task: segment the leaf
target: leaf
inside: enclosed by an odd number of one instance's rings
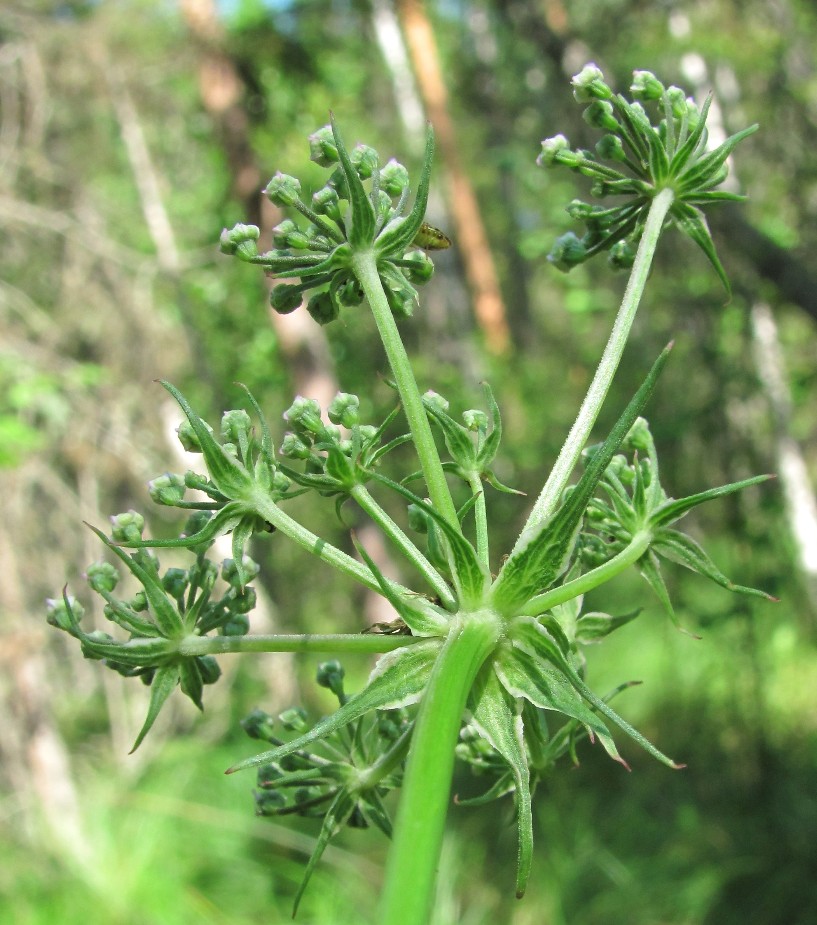
[[[651,547],[654,552],[672,561],[682,565],[710,579],[730,591],[774,601],[774,597],[761,590],[735,584],[720,571],[702,547],[690,537],[678,531],[667,529],[663,529],[656,534]]]
[[[670,174],[674,177],[678,177],[700,143],[706,128],[706,121],[712,102],[712,94],[709,94],[703,104],[698,121],[693,129],[677,150],[670,163]],[[688,119],[685,113],[684,120]]]
[[[293,903],[292,918],[296,916],[300,902],[314,870],[330,840],[340,831],[351,815],[355,806],[355,801],[346,790],[342,789],[336,795],[326,812],[323,823],[294,899]]]
[[[230,532],[247,512],[246,504],[236,501],[231,501],[226,504],[211,518],[207,522],[201,530],[194,534],[173,539],[155,539],[124,541],[117,542],[115,546],[123,548],[194,548],[198,546],[210,545],[217,537]]]
[[[130,754],[136,751],[155,721],[162,707],[180,680],[180,667],[177,663],[158,668],[155,673],[150,688],[150,698],[147,716],[131,750]]]
[[[524,536],[519,550],[506,561],[493,587],[493,603],[503,614],[510,615],[538,592],[551,586],[568,566],[586,508],[601,477],[644,406],[669,355],[671,343],[657,359],[640,388],[627,406],[602,446],[592,456],[581,478],[561,507],[544,524],[534,525],[526,542]]]
[[[320,721],[308,732],[275,748],[244,760],[227,770],[228,774],[263,764],[275,762],[342,728],[361,716],[373,710],[382,709],[392,709],[415,702],[419,699],[425,687],[437,657],[441,643],[437,640],[427,640],[388,653],[380,658],[364,689],[347,700],[336,712]]]
[[[225,497],[235,500],[245,500],[251,495],[254,484],[252,477],[234,458],[224,451],[223,447],[217,442],[202,420],[193,410],[182,394],[167,381],[160,379],[160,383],[178,403],[190,423],[199,442],[211,480]]]
[[[607,727],[593,711],[585,704],[569,679],[549,658],[543,658],[514,644],[495,665],[495,670],[504,687],[513,697],[522,697],[537,707],[558,712],[583,724],[591,735],[596,735],[607,753],[616,761],[627,766],[621,757]],[[528,641],[534,652],[539,642],[531,637]]]
[[[668,590],[662,577],[659,560],[651,548],[639,561],[637,565],[639,572],[659,599],[666,613],[675,627],[682,630],[680,623],[672,605]]]
[[[454,571],[454,580],[463,607],[475,606],[481,602],[482,594],[487,578],[486,572],[473,547],[465,537],[447,522],[434,508],[408,489],[380,474],[374,473],[373,478],[397,492],[417,506],[431,518],[444,535],[451,552]]]
[[[705,216],[702,211],[691,205],[677,200],[671,208],[671,212],[679,228],[693,240],[702,250],[715,270],[727,293],[727,302],[731,297],[731,285],[724,269],[718,258]]]
[[[678,500],[670,499],[653,511],[649,523],[651,527],[664,527],[678,520],[693,508],[707,501],[734,493],[747,487],[764,482],[775,477],[767,474],[753,477],[737,482],[707,490]]]
[[[478,675],[470,694],[473,723],[480,733],[505,760],[509,766],[515,782],[518,831],[518,853],[516,891],[517,899],[524,895],[530,872],[533,842],[530,779],[524,740],[522,719],[508,693],[504,690],[489,664]]]
[[[477,466],[475,449],[470,432],[433,403],[424,399],[423,404],[426,411],[440,428],[443,434],[445,443],[454,462],[468,472],[473,471]]]
[[[370,201],[359,176],[352,163],[335,120],[334,114],[330,113],[330,120],[333,134],[341,166],[347,182],[351,212],[351,226],[348,230],[347,239],[354,249],[362,249],[371,244],[374,239],[376,220],[375,214]]]
[[[522,617],[514,621],[511,628],[514,636],[514,644],[525,650],[556,666],[585,701],[613,722],[651,755],[674,770],[682,767],[659,751],[640,733],[609,707],[607,703],[590,689],[563,656],[545,630],[534,619]]]
[[[427,207],[434,150],[434,134],[432,126],[428,122],[424,158],[417,192],[411,212],[407,216],[393,220],[386,225],[377,238],[375,245],[378,255],[401,257],[412,244],[423,223]]]
[[[353,537],[356,548],[374,575],[380,587],[382,595],[394,608],[415,636],[424,637],[445,635],[449,622],[446,614],[424,598],[418,597],[416,605],[395,591],[362,545]]]
[[[203,688],[203,683],[201,674],[195,658],[185,658],[178,664],[180,675],[180,685],[182,690],[193,702],[197,706],[199,710],[203,710],[202,696]]]
[[[184,623],[175,605],[169,599],[154,569],[145,567],[137,562],[95,527],[88,525],[99,538],[123,563],[144,588],[146,597],[157,625],[166,638],[180,638],[184,633]]]

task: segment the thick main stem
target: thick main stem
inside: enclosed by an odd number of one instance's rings
[[[370,252],[358,252],[353,257],[355,274],[362,287],[372,312],[392,370],[417,451],[431,501],[436,510],[456,529],[461,530],[456,511],[411,365],[381,283],[374,254]]]
[[[523,548],[528,539],[541,523],[549,518],[555,509],[589,436],[608,391],[624,350],[643,292],[664,221],[675,197],[671,189],[664,188],[652,201],[624,296],[601,360],[575,422],[539,497],[514,548],[514,553]]]
[[[426,925],[433,902],[437,870],[449,800],[457,740],[468,693],[480,668],[494,647],[500,631],[500,622],[494,613],[488,611],[462,616],[451,631],[438,659],[425,692],[416,723],[403,784],[403,790],[386,871],[378,925]]]

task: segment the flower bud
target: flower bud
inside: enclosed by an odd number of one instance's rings
[[[321,326],[328,324],[337,319],[340,313],[340,305],[332,296],[329,292],[324,290],[316,293],[310,298],[307,304],[307,310],[311,317]]]
[[[409,175],[406,167],[392,158],[387,163],[380,172],[380,188],[386,192],[391,198],[398,198],[409,185]]]
[[[585,243],[572,232],[567,232],[556,240],[547,258],[557,269],[566,272],[583,262],[587,255]]]
[[[239,577],[235,560],[232,558],[223,559],[221,571],[222,577],[231,587],[238,589],[242,583]],[[242,558],[242,567],[244,575],[244,585],[253,579],[260,573],[260,566],[252,559],[245,554]]]
[[[339,222],[342,218],[340,206],[340,202],[337,190],[330,186],[326,186],[315,193],[312,198],[312,203],[314,211],[321,215],[325,215],[334,221]]]
[[[183,500],[185,492],[185,478],[180,473],[167,473],[152,480],[148,484],[149,495],[155,503],[168,506],[176,506]]]
[[[338,392],[329,405],[327,410],[330,421],[347,428],[351,428],[358,423],[360,401],[357,395],[343,392]]]
[[[463,412],[462,418],[468,430],[474,432],[483,432],[487,431],[488,421],[487,415],[482,410],[476,409],[470,409]]]
[[[257,255],[257,247],[256,243],[260,235],[259,227],[252,225],[247,225],[238,223],[231,229],[223,229],[220,238],[220,249],[222,253],[229,255],[241,254],[248,257]]]
[[[611,246],[608,256],[608,262],[611,267],[616,270],[626,270],[631,268],[635,260],[636,251],[628,241],[620,240]]]
[[[378,167],[379,161],[379,155],[375,149],[364,144],[357,144],[350,154],[350,159],[358,174],[362,180],[370,178]]]
[[[100,561],[90,565],[86,571],[86,578],[90,587],[95,591],[99,593],[111,593],[117,585],[120,577],[116,568],[108,562]]]
[[[583,119],[590,126],[602,129],[609,132],[615,132],[619,131],[621,127],[617,120],[613,117],[613,107],[611,103],[606,100],[595,100],[583,111]]]
[[[188,419],[184,419],[177,429],[177,435],[182,446],[185,451],[193,453],[198,453],[202,452],[198,437],[195,432],[192,425]],[[204,425],[211,434],[213,433],[212,427],[204,421]]]
[[[318,434],[324,427],[321,417],[320,406],[316,400],[297,396],[290,407],[283,415],[284,419],[292,426],[295,431],[301,435]]]
[[[299,308],[303,300],[303,291],[301,286],[293,284],[287,284],[281,283],[273,287],[270,292],[270,306],[279,314],[288,314]]]
[[[640,452],[648,452],[652,443],[652,439],[647,420],[642,417],[638,417],[632,426],[625,438],[624,444],[633,450]]]
[[[595,144],[595,150],[598,157],[609,160],[621,162],[625,160],[626,156],[621,139],[616,135],[610,134],[606,134]]]
[[[335,295],[337,300],[342,306],[353,307],[361,304],[363,300],[364,296],[362,288],[359,283],[355,278],[351,276],[335,290]]]
[[[210,511],[202,510],[204,511],[197,511],[190,516],[185,524],[182,536],[192,536],[204,529],[207,524],[213,515]]]
[[[612,97],[612,91],[605,81],[601,70],[593,63],[589,63],[576,75],[571,80],[574,96],[577,102],[584,103],[596,99],[608,99]]]
[[[450,406],[448,401],[440,394],[433,390],[428,390],[422,395],[423,404],[442,412],[447,412]]]
[[[235,409],[224,412],[221,421],[221,440],[240,445],[243,439],[248,439],[252,429],[252,422],[248,413],[242,409]]]
[[[145,526],[144,517],[136,511],[131,510],[111,517],[112,527],[111,535],[115,542],[127,542],[136,540],[140,540]]]
[[[377,434],[378,428],[373,425],[360,425],[358,428],[358,433],[360,437],[361,441],[364,445],[369,443],[374,439]]]
[[[407,267],[403,267],[404,272],[407,274],[409,281],[418,285],[422,285],[430,279],[434,272],[434,264],[430,257],[423,251],[417,251],[406,255],[404,259],[411,264]]]
[[[297,225],[291,219],[287,219],[272,228],[273,243],[276,248],[286,248],[288,245],[288,234],[298,231]]]
[[[249,618],[246,613],[231,614],[231,618],[224,623],[220,629],[221,635],[231,637],[242,636],[247,634],[249,630]],[[254,608],[256,598],[254,589],[248,587],[245,592],[253,592],[247,595],[252,598]]]
[[[259,709],[255,709],[246,717],[242,720],[240,724],[248,736],[252,738],[267,740],[274,736],[274,721],[272,716],[265,712]]]
[[[316,680],[319,685],[332,691],[332,692],[342,703],[344,699],[343,682],[345,672],[340,662],[335,659],[319,664],[316,675]]]
[[[564,135],[560,134],[550,138],[544,139],[541,143],[541,151],[536,160],[538,166],[548,167],[553,166],[556,161],[557,155],[570,150],[569,142]]]
[[[216,659],[211,655],[205,655],[196,657],[196,662],[198,667],[204,684],[212,684],[216,682],[221,675],[221,669]]]
[[[301,187],[300,181],[297,178],[278,172],[269,183],[264,192],[273,204],[283,207],[292,206],[299,198]]]
[[[416,532],[424,535],[428,532],[429,524],[429,515],[419,505],[413,504],[409,504],[407,508],[408,522],[409,528]]]
[[[255,813],[259,816],[269,816],[278,814],[287,804],[286,797],[279,789],[255,791],[253,795],[255,803]]]
[[[300,707],[292,707],[279,714],[278,719],[286,730],[291,731],[302,732],[306,730],[308,725],[306,711]]]
[[[332,131],[331,126],[327,125],[322,127],[309,136],[310,160],[324,167],[329,167],[338,162],[339,158],[337,149]]]
[[[62,597],[55,599],[46,599],[46,619],[49,624],[75,635],[71,618],[68,611],[69,606],[75,622],[81,621],[85,612],[83,606],[73,597],[69,596],[66,603],[66,599]]]
[[[293,433],[286,433],[283,438],[279,452],[283,456],[290,459],[308,459],[311,454],[310,446],[299,436]]]
[[[168,568],[161,580],[163,589],[174,599],[179,600],[185,593],[189,584],[189,576],[187,570],[179,568]]]
[[[637,70],[633,72],[633,80],[630,89],[632,96],[636,99],[646,101],[659,99],[663,94],[665,89],[663,85],[655,76],[652,72],[644,70]]]

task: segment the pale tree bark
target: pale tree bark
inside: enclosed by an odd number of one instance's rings
[[[420,0],[400,0],[397,4],[416,78],[426,110],[433,125],[445,167],[450,191],[450,205],[455,227],[455,235],[474,305],[475,316],[482,331],[487,349],[493,354],[504,354],[510,345],[506,314],[494,261],[474,190],[462,164],[455,131],[448,107],[448,98],[435,38],[423,4]]]

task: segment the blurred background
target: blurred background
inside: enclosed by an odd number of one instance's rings
[[[436,184],[428,218],[454,239],[405,332],[423,386],[438,389],[460,410],[475,405],[481,379],[490,380],[505,417],[501,480],[535,495],[560,447],[603,346],[625,282],[598,261],[563,277],[544,260],[554,238],[572,227],[563,206],[590,193],[573,174],[534,166],[541,138],[562,132],[577,146],[593,143],[569,90],[569,76],[593,59],[615,87],[627,90],[632,69],[649,69],[701,99],[712,90],[714,139],[759,121],[762,130],[739,147],[731,178],[750,202],[711,210],[712,231],[735,290],[730,305],[701,252],[675,232],[664,237],[637,325],[599,429],[612,420],[663,345],[674,337],[677,348],[649,408],[667,489],[676,497],[766,471],[778,480],[697,509],[688,527],[730,577],[780,597],[778,604],[733,596],[692,573],[666,570],[682,623],[702,640],[674,631],[636,575],[616,580],[587,603],[616,614],[643,605],[643,615],[590,655],[589,678],[598,691],[632,678],[646,682],[621,696],[617,708],[688,769],[672,773],[624,741],[630,776],[589,745],[536,795],[537,847],[529,896],[514,901],[515,834],[509,805],[451,810],[434,925],[732,925],[803,925],[817,921],[817,516],[813,494],[817,467],[817,275],[812,258],[817,240],[817,8],[807,0],[432,0],[100,0],[6,2],[0,9],[0,422],[0,919],[23,925],[241,925],[284,922],[318,828],[306,820],[284,823],[253,817],[252,773],[224,778],[221,770],[254,750],[237,721],[257,705],[275,713],[295,702],[326,710],[312,683],[317,660],[276,655],[221,659],[226,677],[207,692],[204,716],[178,697],[137,754],[127,754],[145,712],[147,689],[83,660],[75,644],[45,624],[43,602],[69,584],[103,625],[83,591],[82,571],[101,551],[82,520],[104,527],[111,512],[149,508],[145,481],[181,464],[173,437],[174,413],[154,378],[174,380],[211,422],[242,401],[236,380],[249,385],[280,435],[280,414],[298,391],[326,401],[340,383],[378,408],[390,401],[379,344],[366,314],[350,310],[325,334],[302,311],[284,319],[270,314],[263,275],[218,254],[219,230],[241,220],[269,228],[281,219],[259,193],[276,169],[322,184],[305,142],[333,108],[349,142],[364,141],[416,169],[427,117],[437,129]],[[358,629],[378,618],[375,604],[274,537],[252,552],[263,563],[256,631]],[[378,832],[350,832],[328,850],[300,908],[303,925],[371,921],[387,845]],[[495,548],[510,548],[530,501],[492,495]],[[324,511],[303,507],[303,517],[348,548]],[[153,533],[176,527],[160,512],[150,516]],[[352,685],[363,680],[369,664],[347,664]],[[470,793],[476,784],[464,773],[455,786]]]

